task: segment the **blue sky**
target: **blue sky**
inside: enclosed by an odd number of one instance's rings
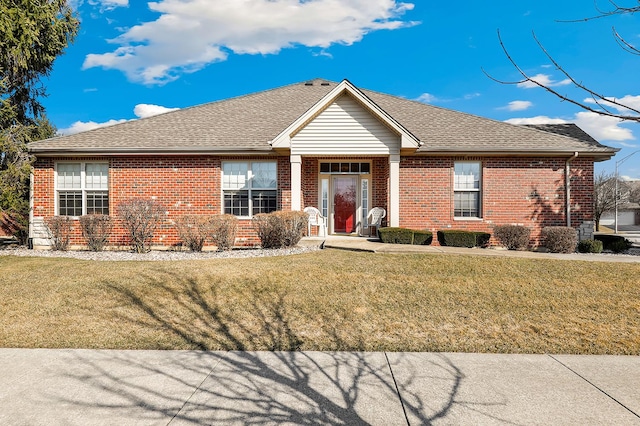
[[[540,0],[535,2],[512,0],[446,2],[426,1],[401,2],[389,0],[157,0],[151,3],[130,0],[73,0],[82,23],[75,43],[56,61],[54,71],[46,83],[49,95],[44,102],[49,117],[63,134],[162,112],[169,108],[182,108],[316,78],[338,81],[346,78],[358,86],[498,120],[516,122],[575,122],[601,142],[622,150],[610,161],[596,164],[596,170],[614,172],[615,162],[640,149],[640,125],[589,114],[538,89],[519,85],[503,85],[489,79],[482,70],[501,80],[516,81],[520,78],[501,50],[497,35],[498,29],[511,55],[526,72],[552,84],[560,91],[583,101],[586,96],[575,91],[538,48],[532,36],[533,31],[556,60],[582,82],[609,97],[624,98],[631,106],[640,107],[640,59],[621,50],[612,36],[612,26],[632,44],[640,44],[640,16],[628,15],[581,22],[561,22],[595,15],[593,2]],[[640,180],[640,152],[619,164],[620,175]],[[630,7],[638,2],[627,0]]]

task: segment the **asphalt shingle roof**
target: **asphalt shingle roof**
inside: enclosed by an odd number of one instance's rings
[[[337,83],[314,80],[247,95],[183,109],[151,117],[75,134],[29,143],[29,150],[34,153],[59,153],[192,152],[271,152],[269,142],[273,139],[336,87]],[[550,128],[518,126],[368,90],[361,90],[364,94],[420,140],[423,144],[417,153],[471,153],[494,152],[532,153],[539,152],[577,152],[606,156],[612,156],[617,150],[598,143],[574,125],[562,131]]]

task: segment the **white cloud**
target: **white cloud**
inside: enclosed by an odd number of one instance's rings
[[[627,106],[636,110],[640,110],[640,96],[625,95],[624,97],[620,98],[616,98],[610,97],[606,99],[610,100],[614,100],[618,103]],[[629,110],[619,105],[613,104],[610,102],[604,101],[599,102],[604,105],[608,108],[616,109],[617,111],[622,113],[629,112]],[[583,100],[585,103],[596,104],[596,101],[592,98],[587,98]]]
[[[552,118],[545,116],[534,116],[536,117],[524,118],[513,118],[504,121],[511,124],[519,125],[538,124],[564,124],[568,122],[564,119],[556,118]]]
[[[139,104],[134,107],[134,114],[140,118],[144,118],[164,113],[177,110],[180,108],[169,108],[157,105],[149,104]]]
[[[423,93],[415,99],[416,101],[429,104],[430,103],[434,103],[438,101],[437,97],[429,93]]]
[[[117,120],[113,119],[106,122],[99,123],[92,121],[85,122],[79,121],[74,122],[69,128],[58,129],[58,134],[63,135],[68,135],[82,132],[91,130],[102,127],[106,127],[128,121],[129,120],[123,119]]]
[[[623,141],[635,139],[630,128],[619,127],[622,121],[616,118],[604,116],[590,112],[580,112],[575,115],[574,122],[581,128],[597,140]]]
[[[604,116],[590,112],[585,111],[576,113],[572,119],[567,120],[560,118],[553,118],[545,116],[540,116],[525,118],[514,118],[505,120],[505,122],[518,125],[533,124],[553,124],[574,123],[598,141],[616,141],[618,145],[626,147],[635,147],[636,145],[623,142],[629,140],[635,140],[632,130],[621,126],[622,120],[611,117]]]
[[[499,108],[501,109],[505,109],[511,111],[522,111],[528,109],[532,106],[533,106],[533,103],[529,101],[525,101],[518,100],[510,102],[509,102],[507,106]]]
[[[98,6],[101,11],[112,10],[118,7],[128,7],[129,3],[128,0],[89,0],[88,3],[94,6]],[[82,3],[82,0],[80,0],[77,2]]]
[[[230,52],[237,54],[276,54],[282,49],[300,45],[325,49],[334,44],[350,45],[359,41],[368,33],[379,30],[392,30],[417,24],[401,20],[401,15],[414,8],[413,4],[387,0],[256,0],[231,1],[227,0],[161,0],[148,3],[149,8],[160,15],[157,20],[140,24],[132,27],[118,37],[109,41],[119,46],[114,51],[101,54],[88,54],[82,68],[100,67],[121,70],[133,81],[149,84],[161,84],[177,79],[181,73],[194,72],[213,62],[225,60]]]
[[[69,135],[82,132],[126,122],[131,120],[123,119],[112,119],[105,122],[99,123],[92,121],[85,122],[79,121],[74,122],[69,128],[58,129],[58,134],[63,135]],[[169,108],[157,105],[149,104],[138,104],[133,108],[134,115],[139,118],[145,118],[180,109],[178,108]]]
[[[572,82],[568,79],[566,79],[559,81],[552,80],[550,74],[540,74],[530,77],[532,80],[537,82],[545,86],[551,87],[568,85]],[[517,87],[527,89],[540,87],[532,81],[526,81],[518,84],[517,83]]]

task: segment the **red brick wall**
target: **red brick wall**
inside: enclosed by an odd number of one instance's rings
[[[479,158],[460,158],[460,160],[478,160],[482,162],[482,218],[478,220],[455,220],[453,214],[453,157],[402,157],[400,167],[400,226],[416,229],[427,229],[433,232],[443,229],[465,229],[491,232],[494,225],[502,224],[520,224],[532,228],[532,237],[535,244],[543,226],[566,224],[565,213],[564,170],[566,158],[503,158],[499,157]],[[94,157],[78,159],[60,158],[55,161],[109,161],[110,210],[112,216],[116,216],[117,205],[130,197],[154,198],[167,209],[167,220],[158,230],[154,244],[171,245],[178,243],[178,237],[170,221],[183,214],[221,214],[221,162],[227,160],[256,160],[260,157],[170,156],[120,156],[109,158]],[[572,225],[576,227],[586,220],[593,219],[593,159],[579,157],[571,162],[571,189]],[[54,159],[39,158],[34,167],[34,216],[54,216]],[[372,207],[379,206],[388,210],[389,161],[384,157],[368,158],[372,163]],[[302,158],[302,206],[318,206],[318,158]],[[278,209],[291,210],[290,162],[288,156],[278,157]],[[253,245],[259,243],[249,220],[239,221],[238,244]],[[127,245],[127,237],[121,226],[116,226],[111,244]],[[83,244],[79,226],[76,222],[72,244]],[[363,161],[367,158],[349,158],[349,161]]]
[[[515,224],[526,226],[532,229],[533,244],[538,244],[541,229],[545,226],[566,226],[565,205],[565,158],[505,158],[501,157],[477,158],[459,157],[459,161],[482,161],[482,219],[454,219],[453,214],[453,164],[458,158],[449,157],[402,157],[400,168],[400,226],[417,229],[427,229],[435,233],[443,229],[460,229],[491,232],[494,225]],[[593,159],[577,157],[571,164],[571,176],[572,226],[576,227],[586,220],[593,220]]]
[[[166,218],[156,231],[153,244],[171,246],[179,243],[179,239],[172,221],[180,216],[189,214],[202,215],[218,214],[222,212],[221,163],[228,160],[261,160],[265,158],[197,156],[120,156],[109,158],[60,158],[55,161],[109,161],[109,192],[110,214],[115,220],[117,216],[117,206],[122,202],[131,198],[153,199],[163,205],[167,211]],[[55,198],[54,177],[54,160],[44,158],[37,161],[34,168],[34,215],[47,217],[54,215]],[[287,210],[291,208],[290,166],[288,157],[278,157],[278,208]],[[254,245],[260,243],[249,220],[240,220],[238,228],[237,245]],[[127,234],[123,227],[116,221],[109,244],[126,246],[128,242]],[[73,225],[72,245],[84,245],[79,224],[76,220]]]

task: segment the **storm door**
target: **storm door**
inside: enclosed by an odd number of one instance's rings
[[[357,200],[358,176],[341,175],[343,176],[333,176],[333,210],[334,214],[333,233],[351,233],[356,231],[357,219],[356,213],[357,209]]]

